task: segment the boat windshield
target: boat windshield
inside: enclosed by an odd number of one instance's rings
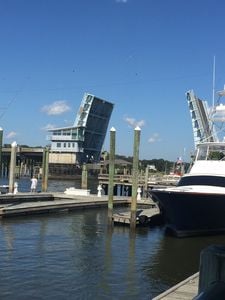
[[[196,176],[189,176],[185,177],[185,176],[181,178],[177,185],[178,186],[198,185],[208,185],[212,186],[225,187],[225,177],[221,176],[213,176],[200,175]]]
[[[213,143],[207,143],[199,144],[198,147],[197,151],[196,160],[225,160],[225,143],[215,143],[211,142]]]

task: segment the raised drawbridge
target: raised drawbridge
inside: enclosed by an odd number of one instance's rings
[[[215,130],[214,125],[211,119],[210,118],[209,109],[206,101],[201,100],[194,94],[193,90],[189,90],[186,94],[187,99],[191,117],[194,137],[194,143],[196,148],[196,145],[202,142],[217,142],[218,140],[217,134]]]

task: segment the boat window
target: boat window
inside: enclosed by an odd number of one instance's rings
[[[203,176],[192,176],[182,177],[178,183],[177,186],[181,186],[196,185],[209,185],[214,186],[225,187],[225,177],[219,176],[207,176],[201,175]]]
[[[199,149],[197,155],[197,160],[205,160],[207,156],[207,154],[208,152],[206,147],[202,147],[200,148]]]
[[[224,153],[221,151],[211,151],[208,156],[208,159],[211,160],[220,160],[224,159]]]

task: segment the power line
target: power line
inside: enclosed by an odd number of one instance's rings
[[[18,95],[19,92],[17,92],[17,93],[8,103],[4,109],[4,110],[0,115],[0,119],[2,119],[12,104],[16,99]]]

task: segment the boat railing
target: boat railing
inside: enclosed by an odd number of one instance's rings
[[[151,175],[146,178],[146,176],[142,174],[141,173],[138,177],[138,183],[139,185],[143,185],[148,184],[148,185],[167,184],[175,184],[179,181],[180,177],[181,176],[175,175],[165,175],[161,174]],[[127,184],[131,185],[133,180],[133,178],[131,174],[115,174],[114,176],[114,180],[115,184]],[[99,183],[104,184],[104,183],[108,183],[109,179],[109,174],[99,174],[98,177]]]

